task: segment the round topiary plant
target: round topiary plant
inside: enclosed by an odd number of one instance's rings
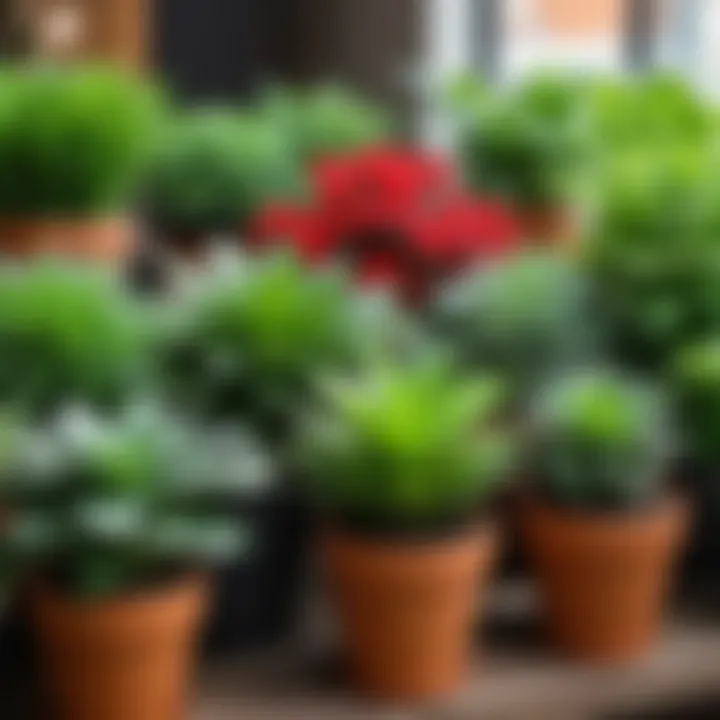
[[[181,118],[169,132],[156,157],[147,180],[145,198],[147,210],[154,224],[164,232],[177,236],[192,236],[226,232],[241,233],[254,213],[271,198],[296,193],[302,188],[302,175],[286,140],[273,125],[256,116],[239,114],[228,109],[200,110]]]

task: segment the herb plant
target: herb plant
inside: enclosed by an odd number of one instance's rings
[[[545,388],[538,398],[534,418],[534,436],[531,457],[540,494],[555,504],[591,510],[633,508],[656,500],[665,480],[665,467],[671,455],[673,445],[664,398],[652,388],[635,379],[613,371],[584,370],[559,378]]]
[[[271,477],[271,466],[261,447],[237,429],[199,426],[148,405],[135,406],[111,417],[101,417],[81,407],[72,408],[45,425],[16,429],[11,449],[4,456],[4,496],[10,511],[6,542],[14,558],[26,568],[35,568],[47,581],[59,584],[62,590],[79,596],[116,594],[166,580],[174,574],[231,558],[243,548],[243,531],[228,501],[255,491]]]
[[[122,210],[132,199],[162,126],[163,118],[162,100],[156,90],[130,75],[108,69],[83,67],[11,66],[0,71],[3,98],[0,104],[0,165],[4,169],[0,178],[0,217],[43,216],[53,218],[85,217]]]
[[[82,402],[106,406],[120,402],[142,387],[148,361],[147,328],[141,307],[129,296],[120,278],[102,269],[46,259],[19,265],[4,265],[0,271],[0,398],[4,404],[14,405],[34,415],[43,415],[68,402]]]
[[[284,138],[273,126],[250,114],[241,115],[228,109],[205,109],[180,118],[171,129],[158,151],[147,180],[145,198],[147,209],[155,225],[169,233],[200,233],[241,232],[254,213],[268,201],[284,194],[294,194],[301,189],[301,177],[298,166]]]
[[[301,423],[298,447],[310,501],[329,518],[363,531],[424,533],[450,529],[472,520],[496,487],[509,460],[509,444],[493,423],[502,403],[502,386],[491,377],[459,378],[447,364],[433,362],[414,366],[378,364],[355,376],[328,379],[323,385],[319,408]]]

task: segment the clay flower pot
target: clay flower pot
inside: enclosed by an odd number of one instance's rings
[[[534,499],[528,499],[523,506],[523,529],[527,550],[535,566],[549,639],[559,649],[574,658],[596,663],[626,662],[637,658],[650,649],[659,632],[665,603],[688,525],[687,505],[678,497],[669,497],[651,508],[635,513],[595,513],[554,508]]]
[[[32,609],[42,673],[53,715],[71,720],[177,720],[185,716],[189,679],[195,642],[207,602],[208,588],[204,578],[191,576],[167,586],[146,593],[99,601],[71,599],[44,588],[37,593]]]
[[[350,660],[353,679],[358,689],[370,696],[392,701],[417,702],[450,693],[462,683],[468,672],[478,595],[483,596],[496,552],[496,537],[491,527],[427,543],[379,539],[335,531],[324,536],[323,558]]]
[[[0,254],[12,257],[21,258],[45,254],[65,256],[94,261],[110,265],[120,265],[129,259],[134,250],[135,244],[134,229],[131,221],[123,217],[100,217],[96,218],[65,219],[59,218],[0,218]]]
[[[570,208],[559,206],[540,207],[525,208],[518,211],[518,215],[523,236],[529,243],[541,246],[571,246],[575,243],[579,231],[577,218],[575,214]]]

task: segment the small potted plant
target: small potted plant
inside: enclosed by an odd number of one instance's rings
[[[116,272],[104,267],[89,267],[54,258],[39,258],[24,263],[3,265],[0,269],[0,343],[3,349],[0,359],[0,402],[21,408],[35,418],[46,417],[67,402],[86,402],[96,406],[108,408],[125,401],[128,396],[140,391],[149,370],[149,340],[143,307],[130,296]]]
[[[2,70],[3,109],[0,121],[0,165],[3,169],[0,185],[0,250],[7,254],[24,256],[40,253],[69,254],[115,264],[126,260],[133,249],[134,233],[127,212],[161,125],[162,105],[155,90],[133,77],[114,70],[87,67],[13,66]]]
[[[654,147],[625,154],[605,170],[599,192],[598,216],[587,246],[587,267],[598,289],[598,305],[604,319],[605,331],[613,352],[624,363],[646,372],[662,372],[672,360],[678,348],[700,339],[720,328],[720,309],[716,289],[720,280],[720,247],[716,241],[720,220],[720,185],[717,181],[717,166],[710,148],[677,144],[665,148]]]
[[[311,164],[326,157],[352,152],[388,141],[391,134],[391,123],[386,114],[376,105],[338,85],[321,85],[313,87],[296,89],[279,87],[271,89],[260,102],[261,113],[270,123],[275,125],[291,140],[294,152],[304,163]]]
[[[546,244],[568,242],[576,239],[578,223],[575,193],[589,155],[589,124],[584,108],[582,86],[571,78],[540,75],[504,92],[491,93],[479,85],[477,100],[469,102],[464,90],[464,120],[460,135],[461,153],[470,183],[483,194],[494,193],[513,203],[521,220],[528,241]]]
[[[236,509],[255,520],[258,553],[228,568],[221,579],[214,622],[209,629],[211,649],[228,653],[285,635],[296,619],[307,544],[305,515],[290,481],[294,470],[287,458],[288,438],[300,408],[312,398],[315,375],[357,358],[352,298],[346,280],[336,272],[309,269],[290,254],[253,257],[224,258],[218,267],[211,264],[179,301],[178,323],[168,322],[161,343],[160,376],[171,402],[202,417],[250,425],[272,448],[281,462],[282,481],[270,492]]]
[[[228,235],[233,238],[244,233],[248,219],[265,203],[272,199],[296,194],[302,189],[302,175],[299,165],[285,139],[272,124],[267,123],[259,116],[223,108],[213,108],[195,111],[180,117],[169,130],[151,165],[145,185],[145,207],[151,223],[174,253],[182,257],[202,258],[210,240],[217,236]]]
[[[593,305],[593,293],[586,274],[573,263],[551,251],[534,249],[468,271],[446,287],[435,303],[432,314],[435,327],[456,351],[460,359],[468,366],[490,366],[511,382],[518,410],[522,411],[530,394],[548,377],[593,355],[599,346],[599,331]]]
[[[508,442],[491,424],[501,401],[502,389],[493,378],[458,378],[447,364],[432,362],[411,366],[382,364],[358,376],[326,381],[319,409],[302,424],[298,444],[304,467],[303,477],[309,501],[317,509],[324,567],[337,610],[355,685],[366,694],[394,701],[422,701],[454,691],[467,674],[478,595],[484,597],[498,541],[488,504],[507,459]]]
[[[696,514],[685,567],[687,580],[701,585],[705,595],[710,590],[709,583],[717,583],[717,558],[720,551],[720,533],[717,528],[720,515],[720,486],[718,479],[720,435],[720,341],[716,334],[682,348],[678,351],[670,366],[669,381],[674,394],[684,433],[680,472],[692,498]]]
[[[616,372],[586,370],[562,377],[547,387],[538,400],[531,469],[535,481],[524,505],[523,529],[528,553],[536,568],[541,601],[549,638],[554,645],[572,657],[595,663],[629,662],[646,652],[656,638],[675,565],[680,554],[689,517],[683,498],[668,487],[668,463],[671,445],[662,400],[652,389]]]
[[[227,511],[228,499],[248,492],[268,478],[271,469],[267,455],[248,436],[239,434],[236,428],[208,428],[143,404],[105,418],[75,406],[42,426],[19,429],[5,466],[4,490],[10,510],[7,544],[32,572],[31,618],[39,655],[39,664],[52,714],[77,720],[157,720],[185,715],[195,645],[208,602],[209,581],[203,567],[231,558],[243,548],[245,531]]]

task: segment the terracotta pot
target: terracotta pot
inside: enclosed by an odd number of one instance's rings
[[[464,680],[468,672],[478,595],[483,596],[495,555],[496,541],[494,530],[484,529],[433,542],[417,543],[377,539],[331,531],[324,538],[323,557],[345,639],[354,680],[359,690],[371,696],[394,701],[420,701],[451,693]]]
[[[678,497],[671,497],[645,511],[625,514],[595,513],[557,509],[528,498],[523,507],[523,532],[527,550],[538,574],[539,592],[545,616],[546,628],[551,642],[570,656],[591,662],[606,663],[630,661],[645,653],[658,635],[665,603],[688,526],[687,505]]]
[[[208,585],[204,578],[192,576],[155,591],[110,600],[84,601],[65,597],[46,589],[39,591],[33,602],[33,622],[37,640],[42,676],[54,716],[64,720],[177,720],[185,716],[189,680],[195,643],[207,603]]]
[[[102,217],[98,218],[67,219],[55,218],[0,218],[0,254],[22,258],[45,254],[67,256],[114,265],[121,264],[130,258],[135,248],[135,230],[131,221],[123,217]]]
[[[524,208],[518,212],[523,235],[529,243],[540,246],[572,246],[576,240],[579,231],[577,217],[569,208],[561,207],[539,207],[535,208]]]

